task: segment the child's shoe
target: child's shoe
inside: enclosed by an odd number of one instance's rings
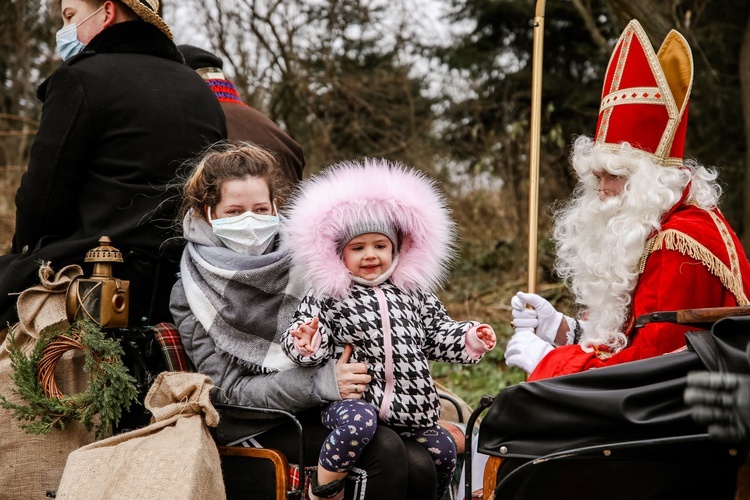
[[[313,474],[311,477],[309,492],[310,500],[320,500],[324,499],[339,500],[343,500],[344,496],[344,485],[345,487],[344,479],[335,480],[323,485],[318,485],[317,474]]]

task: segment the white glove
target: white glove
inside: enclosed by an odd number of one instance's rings
[[[527,329],[519,331],[512,336],[507,345],[505,353],[506,364],[509,366],[516,366],[531,374],[535,369],[538,364],[546,354],[553,350],[553,346],[535,335],[532,330]]]
[[[530,293],[518,292],[511,300],[513,320],[516,331],[532,328],[536,330],[536,335],[553,346],[554,345],[558,330],[564,316],[553,307],[550,302],[538,295]],[[525,308],[527,304],[532,306],[534,309]]]

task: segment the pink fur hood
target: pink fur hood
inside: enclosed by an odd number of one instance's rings
[[[383,159],[366,159],[360,162],[341,162],[328,168],[304,182],[287,207],[284,236],[284,244],[289,250],[296,265],[300,266],[305,277],[310,281],[316,298],[331,297],[343,300],[349,293],[352,281],[351,276],[337,251],[340,237],[352,226],[368,221],[389,223],[398,230],[400,238],[399,260],[390,278],[392,283],[406,292],[419,290],[429,293],[436,291],[448,277],[448,265],[455,255],[456,228],[445,199],[438,189],[435,182],[420,171]]]

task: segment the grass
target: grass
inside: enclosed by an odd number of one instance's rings
[[[488,353],[480,363],[468,366],[434,362],[432,366],[432,373],[434,378],[446,387],[466,401],[474,409],[483,395],[495,395],[504,388],[522,382],[525,378],[525,373],[518,368],[508,368],[505,364],[503,356],[505,351],[500,345],[498,348]]]
[[[526,252],[511,241],[504,240],[496,244],[472,240],[463,242],[463,251],[455,266],[449,286],[439,293],[449,315],[456,320],[475,320],[491,325],[497,336],[497,346],[476,365],[458,365],[436,362],[431,363],[432,377],[466,401],[470,406],[475,407],[483,395],[495,395],[504,388],[524,381],[527,375],[521,369],[505,365],[504,353],[507,342],[514,332],[510,324],[512,318],[510,300],[516,292],[527,289],[527,279],[525,271]],[[549,269],[552,264],[554,247],[548,240],[541,240],[540,245],[539,266],[540,282],[536,291],[562,310],[569,311],[571,300],[569,293],[562,284],[555,282]]]

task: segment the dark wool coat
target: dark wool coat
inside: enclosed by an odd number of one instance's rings
[[[466,332],[480,323],[469,321],[454,321],[447,314],[444,307],[435,295],[420,292],[406,293],[387,281],[377,286],[353,284],[351,294],[344,300],[331,299],[317,300],[312,293],[307,295],[298,308],[291,326],[282,339],[282,347],[289,357],[302,366],[315,366],[334,357],[349,343],[353,346],[351,362],[366,363],[372,379],[362,397],[379,411],[379,418],[391,425],[410,428],[431,427],[438,423],[441,408],[438,394],[429,370],[429,360],[453,363],[473,364],[480,360],[471,357],[466,348]],[[300,355],[289,332],[318,316],[321,344],[316,353],[309,357]]]
[[[161,247],[173,233],[179,197],[175,175],[184,160],[190,159],[208,145],[226,137],[224,115],[214,95],[197,74],[183,64],[183,58],[171,40],[153,25],[140,21],[118,23],[100,32],[79,54],[65,62],[39,87],[38,96],[44,103],[40,125],[31,150],[30,164],[16,195],[16,229],[11,254],[0,257],[0,325],[14,318],[15,297],[7,294],[21,291],[37,282],[38,261],[51,261],[55,270],[69,263],[82,263],[87,250],[96,246],[100,236],[109,235],[114,246],[122,250],[126,264],[114,267],[117,277],[131,280],[131,324],[146,315],[150,323],[172,319],[168,311],[169,295],[182,249]]]

